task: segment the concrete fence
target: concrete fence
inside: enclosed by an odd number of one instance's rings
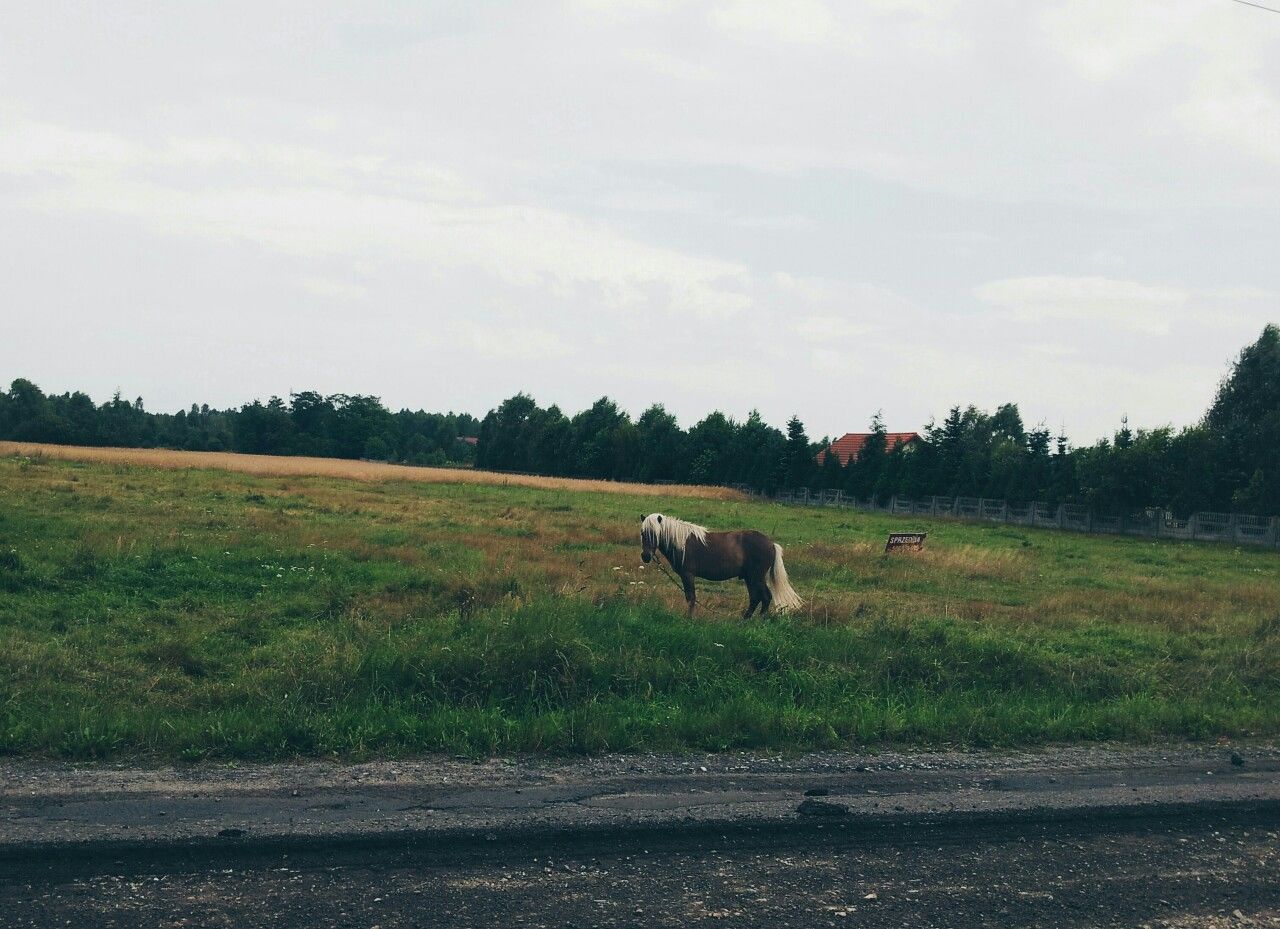
[[[1054,508],[1042,502],[1020,503],[972,497],[950,497],[932,496],[913,500],[897,495],[885,500],[855,498],[839,490],[782,489],[772,496],[746,485],[732,485],[738,490],[754,498],[790,505],[846,508],[908,516],[943,517],[1082,532],[1193,540],[1217,541],[1280,548],[1280,518],[1200,511],[1184,519],[1160,509],[1147,509],[1128,514],[1099,514],[1082,505],[1064,504]]]

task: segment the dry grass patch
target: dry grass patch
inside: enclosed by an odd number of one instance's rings
[[[805,558],[842,566],[865,565],[873,563],[883,554],[883,547],[865,542],[855,542],[837,543],[818,541],[804,545],[803,552]]]
[[[387,481],[490,485],[584,492],[596,492],[655,497],[699,498],[721,500],[744,499],[739,492],[727,488],[691,485],[652,485],[596,480],[508,474],[460,468],[433,468],[364,461],[296,456],[271,456],[216,452],[63,446],[1,441],[0,455],[17,455],[46,459],[92,462],[151,468],[223,470],[259,476],[305,476],[343,478],[370,482]]]
[[[1038,601],[1039,609],[1036,621],[1047,624],[1078,624],[1082,622],[1099,621],[1136,624],[1177,631],[1196,631],[1217,630],[1227,625],[1245,629],[1256,623],[1259,611],[1252,609],[1239,609],[1228,600],[1187,591],[1144,592],[1140,593],[1077,589],[1047,593]]]
[[[1019,551],[967,545],[944,547],[935,545],[917,553],[904,553],[901,557],[914,557],[932,568],[960,578],[1019,582],[1024,581],[1034,574],[1032,563],[1028,556]]]

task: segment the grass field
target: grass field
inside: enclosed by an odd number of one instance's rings
[[[258,758],[395,755],[437,750],[477,753],[707,748],[799,749],[857,744],[1024,744],[1087,739],[1139,740],[1280,734],[1280,558],[1266,551],[884,517],[689,496],[590,492],[559,484],[524,486],[422,482],[372,473],[363,478],[153,467],[165,453],[144,452],[127,463],[0,456],[0,753],[69,757]],[[741,622],[742,585],[701,585],[705,615],[687,622],[678,589],[639,563],[638,517],[656,508],[719,528],[751,525],[783,543],[792,580],[809,604],[795,616]],[[907,527],[930,532],[927,552],[883,557],[884,534]]]

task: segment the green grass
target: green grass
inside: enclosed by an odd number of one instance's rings
[[[68,757],[261,758],[398,755],[440,750],[479,754],[659,749],[810,748],[892,743],[1003,745],[1098,739],[1147,740],[1280,734],[1280,557],[1264,551],[927,521],[927,552],[886,558],[880,552],[886,532],[910,527],[902,520],[851,512],[693,499],[675,501],[497,486],[359,482],[2,458],[0,473],[0,753]],[[704,615],[684,619],[679,592],[638,562],[638,516],[656,507],[719,528],[753,525],[782,541],[793,582],[809,604],[795,616],[742,622],[742,585],[702,585]]]

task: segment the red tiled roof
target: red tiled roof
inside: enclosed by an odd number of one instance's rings
[[[850,459],[856,459],[872,433],[847,433],[828,447],[837,455],[842,465],[846,465]],[[892,450],[897,444],[908,445],[922,438],[917,432],[886,433],[887,449]],[[827,453],[825,450],[818,453],[817,459],[819,464],[823,464]]]

